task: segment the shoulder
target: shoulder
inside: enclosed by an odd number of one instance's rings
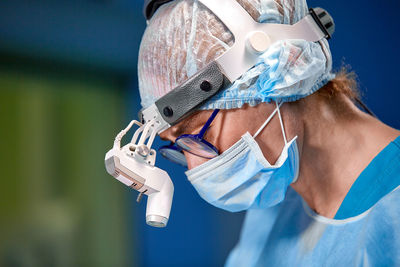
[[[363,231],[360,229],[361,232],[365,233],[366,240],[365,241],[365,247],[368,252],[371,266],[397,266],[400,262],[400,255],[398,252],[400,248],[400,226],[399,228],[400,220],[400,186],[380,200],[375,206],[371,208],[370,213],[367,218],[368,225]],[[388,263],[386,264],[382,264],[382,260]]]
[[[374,213],[385,214],[388,216],[391,214],[399,216],[399,221],[400,219],[400,185],[397,187],[392,191],[386,195],[371,208],[371,212]],[[393,178],[400,178],[400,172],[396,173],[395,172]]]

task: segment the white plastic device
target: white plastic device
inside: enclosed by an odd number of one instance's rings
[[[256,22],[245,9],[235,0],[198,0],[219,18],[224,25],[229,29],[234,36],[234,44],[224,53],[215,60],[219,65],[230,82],[234,82],[244,73],[256,64],[260,53],[265,52],[271,45],[280,40],[293,39],[303,39],[312,42],[316,42],[325,38],[325,34],[316,23],[310,14],[307,15],[294,25],[263,23]]]
[[[146,211],[146,223],[151,226],[158,227],[165,227],[169,219],[174,190],[173,184],[167,172],[154,166],[156,157],[156,152],[151,146],[157,133],[157,129],[159,124],[155,119],[144,125],[137,121],[133,120],[127,127],[119,133],[115,139],[113,148],[105,155],[105,164],[108,173],[124,184],[140,192],[137,201],[139,202],[144,194],[148,196]],[[139,126],[132,138],[131,142],[121,148],[121,140],[134,124]]]

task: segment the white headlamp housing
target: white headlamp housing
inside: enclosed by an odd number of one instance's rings
[[[140,192],[137,201],[139,202],[144,193],[148,196],[146,212],[146,223],[152,226],[159,227],[165,227],[169,219],[173,196],[174,188],[173,184],[168,174],[163,170],[154,166],[156,157],[156,152],[151,146],[156,134],[156,121],[152,120],[144,125],[136,121],[132,121],[127,128],[120,132],[116,137],[113,148],[105,155],[105,163],[107,172],[125,185],[130,187]],[[127,144],[121,148],[121,139],[135,123],[139,128],[135,133],[130,143]],[[137,139],[141,133],[140,140]]]

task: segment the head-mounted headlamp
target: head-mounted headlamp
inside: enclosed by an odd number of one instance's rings
[[[173,187],[171,180],[166,172],[154,166],[156,153],[151,147],[155,136],[188,116],[211,97],[231,84],[251,68],[256,65],[259,55],[263,53],[273,44],[279,41],[290,39],[301,39],[311,42],[318,42],[325,38],[329,39],[333,33],[335,27],[332,17],[324,10],[320,8],[311,9],[308,15],[294,25],[260,23],[254,20],[236,0],[198,0],[219,18],[222,23],[230,30],[234,37],[234,42],[233,46],[186,81],[139,113],[139,121],[134,121],[117,136],[113,148],[106,155],[106,163],[107,171],[117,179],[140,192],[149,196],[146,214],[146,221],[152,226],[165,226],[168,220],[172,201]],[[145,16],[148,21],[160,6],[171,1],[165,0],[146,0],[144,10]],[[130,143],[121,148],[120,143],[122,138],[134,123],[140,127],[135,133]]]
[[[256,64],[259,56],[276,42],[289,39],[302,39],[312,42],[318,42],[325,38],[329,39],[333,33],[335,27],[332,17],[324,10],[320,8],[311,9],[308,15],[294,25],[262,23],[256,22],[236,0],[198,0],[219,18],[222,22],[234,35],[234,44],[224,53],[183,83],[161,98],[153,105],[143,110],[139,114],[140,120],[144,123],[155,117],[159,119],[162,125],[159,130],[163,131],[189,115],[198,107],[222,89],[227,87]],[[149,21],[160,6],[171,1],[154,0],[145,2],[144,14]]]

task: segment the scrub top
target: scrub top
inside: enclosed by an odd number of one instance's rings
[[[228,257],[226,266],[400,266],[400,136],[377,155],[363,172],[353,185],[334,219],[326,218],[315,213],[290,186],[283,202],[278,205],[268,209],[254,209],[247,211],[239,242]]]
[[[352,186],[342,203],[338,211],[335,216],[335,219],[343,219],[356,216],[369,209],[383,197],[400,185],[400,175],[395,175],[398,174],[400,159],[400,137],[398,137],[379,153],[361,174]]]

